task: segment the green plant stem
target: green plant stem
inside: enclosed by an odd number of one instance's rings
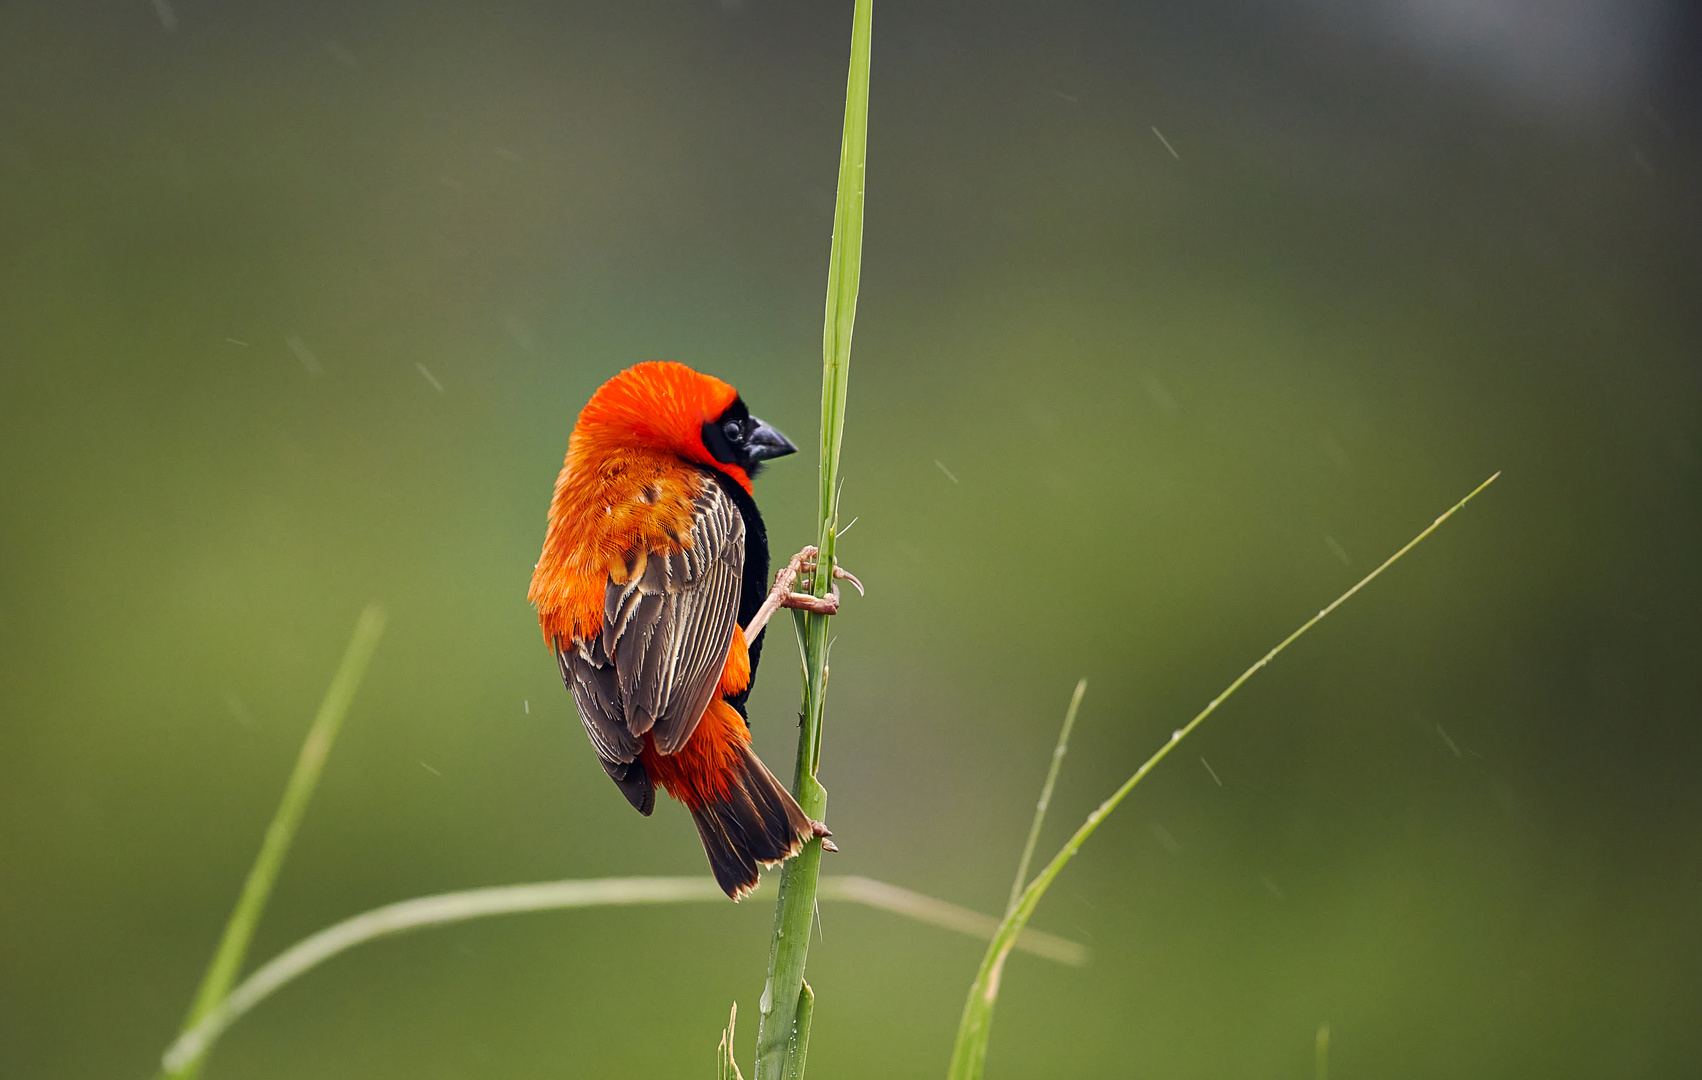
[[[710,876],[694,877],[650,877],[571,880],[489,887],[419,897],[393,903],[350,917],[301,940],[255,970],[169,1047],[162,1058],[165,1070],[182,1069],[200,1059],[233,1024],[276,991],[320,965],[361,944],[421,928],[509,914],[603,906],[624,906],[691,902],[724,903],[725,894]],[[1000,926],[996,918],[890,884],[856,875],[820,878],[818,900],[856,902],[947,930],[989,940]],[[1048,960],[1078,966],[1087,963],[1087,950],[1078,943],[1030,929],[1019,937],[1017,947]],[[773,889],[765,882],[758,893]]]
[[[251,938],[320,776],[322,768],[383,631],[385,616],[381,608],[372,604],[362,611],[340,664],[306,736],[293,771],[214,956],[204,976],[183,1028],[186,1033],[222,1003],[242,964]],[[167,1071],[170,1076],[188,1078],[198,1075],[201,1059],[199,1055]]]
[[[1042,827],[1049,803],[1087,683],[1084,677],[1077,682],[1063,721],[1015,877],[1006,910],[1007,915],[1015,909],[1027,880],[1027,875]]]
[[[845,414],[851,344],[859,290],[863,223],[872,0],[856,0],[855,6],[824,321],[823,373],[816,567],[810,586],[814,596],[825,596],[833,582],[838,524],[839,459]],[[772,1080],[802,1075],[811,1012],[799,1007],[816,898],[822,848],[817,839],[784,866],[759,1020],[755,1079]],[[828,672],[828,615],[794,613],[804,664],[803,708],[793,791],[804,813],[817,820],[825,818],[827,794],[816,778],[820,763],[825,690]]]
[[[1004,920],[988,948],[966,1001],[948,1073],[949,1080],[979,1080],[983,1072],[993,1010],[1000,987],[1002,970],[1015,941],[1052,881],[1103,821],[1137,785],[1184,738],[1195,729],[1249,679],[1287,647],[1417,545],[1499,476],[1498,471],[1338,598],[1299,627],[1245,671],[1182,728],[1174,731],[1169,741],[1140,766],[1131,777],[1087,817],[1086,821],[1026,888]]]
[[[813,992],[807,980],[802,984],[798,1001],[796,1022],[797,1042],[794,1052],[788,1055],[786,1063],[786,1080],[803,1080],[807,1056],[807,1052],[815,999]]]

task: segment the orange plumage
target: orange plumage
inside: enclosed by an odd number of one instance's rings
[[[638,364],[603,384],[579,415],[552,498],[544,547],[528,593],[604,769],[640,813],[651,813],[656,783],[691,810],[717,880],[735,900],[757,884],[758,868],[791,857],[810,836],[824,835],[752,752],[743,707],[760,656],[761,632],[747,645],[744,628],[764,600],[768,570],[766,531],[753,499],[752,479],[764,461],[796,450],[782,435],[750,414],[732,386],[677,363]]]

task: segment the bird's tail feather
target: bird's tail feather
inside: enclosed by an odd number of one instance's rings
[[[809,819],[792,796],[747,746],[741,746],[730,770],[725,798],[712,799],[691,811],[717,884],[735,901],[747,895],[760,882],[759,867],[772,867],[797,854],[811,837],[829,835],[820,824]]]

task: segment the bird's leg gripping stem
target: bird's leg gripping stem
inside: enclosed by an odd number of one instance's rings
[[[803,572],[814,570],[818,550],[813,544],[800,549],[776,575],[773,586],[763,605],[743,630],[748,644],[753,641],[773,615],[783,607],[830,615],[837,613],[840,599],[837,585],[832,586],[827,596],[821,597],[792,591],[792,586]],[[864,591],[861,582],[850,572],[835,565],[832,577],[850,581],[861,595]]]

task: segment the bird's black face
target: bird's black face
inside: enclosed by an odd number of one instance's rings
[[[798,448],[778,431],[760,419],[753,417],[741,399],[736,399],[719,417],[703,426],[702,437],[705,446],[716,461],[742,468],[750,477],[755,477],[764,461],[794,453]]]

